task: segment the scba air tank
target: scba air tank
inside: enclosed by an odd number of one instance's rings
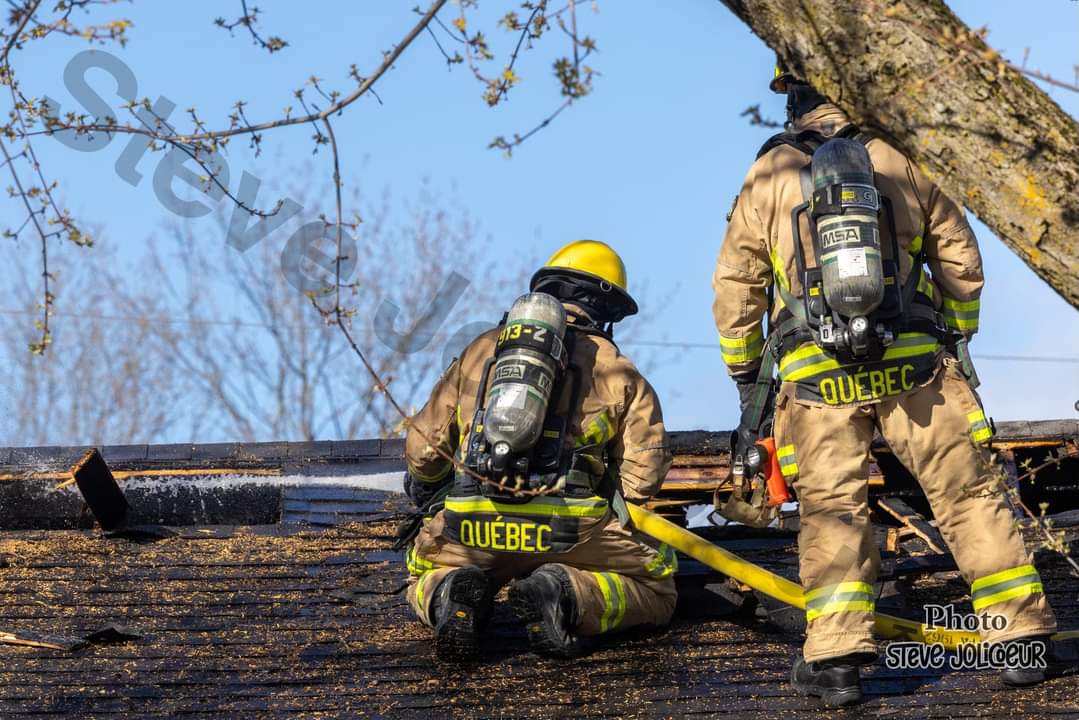
[[[499,337],[492,380],[485,402],[484,434],[491,448],[492,467],[503,472],[510,456],[526,452],[535,445],[543,428],[551,393],[565,355],[564,337],[567,323],[565,310],[557,299],[545,293],[529,293],[518,298],[511,307]]]
[[[880,202],[870,158],[864,144],[851,139],[837,138],[825,142],[813,153],[811,169],[814,192],[811,210],[820,242],[820,261],[825,300],[832,310],[848,318],[863,317],[874,311],[882,302],[885,290],[880,246],[878,214]]]

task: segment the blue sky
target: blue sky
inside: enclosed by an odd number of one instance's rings
[[[781,117],[784,99],[767,92],[773,53],[715,0],[687,0],[663,4],[634,0],[601,0],[596,14],[583,2],[582,30],[597,39],[595,94],[566,112],[507,159],[485,145],[495,136],[529,129],[560,102],[549,64],[563,45],[555,32],[518,66],[522,82],[503,106],[489,110],[480,98],[482,89],[463,66],[449,71],[431,38],[421,36],[377,87],[383,105],[364,97],[335,124],[348,180],[410,196],[425,178],[454,194],[478,220],[507,264],[543,257],[563,242],[580,237],[599,238],[617,247],[627,262],[632,287],[647,281],[647,297],[664,298],[646,326],[626,324],[624,349],[631,357],[643,351],[628,340],[662,339],[706,346],[685,348],[651,372],[672,429],[734,427],[738,399],[723,370],[711,317],[710,275],[724,230],[724,216],[760,143],[771,131],[749,125],[739,112],[758,102],[767,116]],[[135,21],[127,48],[111,48],[137,75],[139,96],[166,96],[182,111],[194,104],[211,126],[222,125],[234,100],[245,99],[250,119],[277,117],[306,78],[315,73],[329,87],[350,90],[347,68],[355,62],[363,74],[415,21],[410,2],[293,2],[262,0],[260,32],[284,36],[290,46],[272,56],[253,46],[241,29],[233,37],[212,25],[214,17],[239,15],[239,3],[201,1],[184,3],[142,2],[118,6],[117,13]],[[1079,315],[1043,284],[980,223],[973,222],[982,244],[987,277],[981,332],[973,346],[977,355],[1079,356]],[[87,223],[105,226],[105,241],[137,249],[140,239],[174,219],[155,198],[149,181],[158,156],[147,156],[139,167],[146,177],[136,188],[119,179],[112,167],[128,139],[122,138],[97,153],[78,153],[46,139],[37,142],[46,170],[63,181],[65,203]],[[1031,46],[1030,65],[1068,79],[1079,60],[1079,3],[1067,0],[1040,0],[1034,13],[1028,3],[963,1],[948,3],[970,26],[989,26],[991,43],[1015,59]],[[988,412],[999,419],[1073,417],[1079,394],[1079,364],[1010,362],[983,357],[979,365]],[[14,57],[25,92],[75,106],[62,81],[64,66],[85,44],[49,40]],[[264,157],[253,159],[236,142],[229,155],[234,187],[242,169],[264,177],[312,159],[309,127],[266,134]],[[0,202],[0,225],[18,224],[18,207],[6,199]],[[1049,90],[1067,112],[1079,114],[1079,95]],[[119,108],[110,79],[91,74],[90,83]],[[206,242],[223,242],[211,218],[186,220],[205,224]],[[3,252],[33,252],[33,244],[25,241]],[[288,233],[280,232],[267,241],[283,243]]]

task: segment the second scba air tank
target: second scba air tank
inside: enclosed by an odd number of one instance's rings
[[[485,400],[484,435],[490,447],[490,467],[495,476],[509,475],[514,457],[528,452],[534,447],[542,432],[552,391],[565,359],[564,339],[567,322],[566,313],[561,303],[553,296],[543,293],[529,293],[518,298],[510,309],[499,337],[497,354],[490,386]]]
[[[837,313],[851,319],[852,330],[859,330],[858,325],[867,324],[866,317],[881,305],[885,292],[878,217],[880,202],[870,158],[863,143],[840,137],[824,143],[813,154],[811,168],[814,193],[810,210],[817,229],[824,295],[828,306]]]

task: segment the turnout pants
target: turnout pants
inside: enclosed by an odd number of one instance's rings
[[[405,557],[409,573],[408,601],[420,620],[431,626],[430,603],[440,582],[457,567],[476,566],[486,571],[497,588],[513,579],[525,577],[542,564],[557,563],[567,570],[575,594],[578,611],[577,634],[588,636],[644,625],[662,626],[669,622],[675,606],[676,594],[673,576],[677,568],[675,550],[664,544],[655,549],[641,542],[613,516],[600,523],[581,542],[564,552],[499,552],[462,545],[442,538],[443,516],[442,511],[426,521]]]
[[[1014,518],[991,467],[987,442],[992,434],[978,398],[953,360],[947,358],[931,382],[899,398],[853,407],[828,407],[796,400],[792,383],[785,383],[778,394],[774,428],[782,473],[794,482],[800,505],[799,555],[801,579],[806,595],[807,636],[804,647],[805,661],[818,661],[854,653],[877,652],[873,637],[875,582],[880,560],[869,516],[868,471],[870,445],[877,428],[894,454],[922,485],[943,535],[966,581],[971,584],[974,612],[1004,616],[1006,628],[983,632],[983,641],[999,641],[1055,632],[1055,618],[1046,601],[1040,579],[1014,523]]]

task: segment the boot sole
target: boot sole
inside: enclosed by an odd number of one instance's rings
[[[518,619],[524,624],[532,651],[539,655],[566,659],[576,657],[579,653],[568,649],[551,637],[544,616],[540,600],[532,595],[527,584],[516,583],[510,587],[508,599],[512,611]]]
[[[477,659],[480,653],[478,626],[479,622],[478,616],[488,590],[488,583],[486,577],[480,569],[468,568],[459,571],[446,580],[453,583],[450,588],[448,600],[450,604],[449,616],[442,626],[436,629],[434,641],[436,657],[445,661],[464,661]]]

